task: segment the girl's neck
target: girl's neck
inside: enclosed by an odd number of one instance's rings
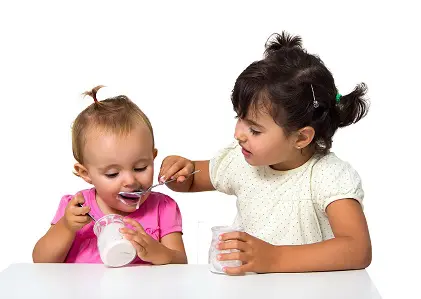
[[[286,161],[272,165],[270,165],[271,168],[275,170],[282,171],[286,171],[298,168],[299,167],[306,163],[310,158],[312,158],[315,153],[316,152],[314,147],[308,147],[301,150],[298,150],[292,154],[290,159]]]

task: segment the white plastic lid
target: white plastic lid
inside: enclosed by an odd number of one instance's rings
[[[134,259],[136,255],[136,251],[132,244],[126,239],[122,239],[111,243],[111,244],[104,249],[101,255],[101,259],[106,266],[113,267],[120,267],[129,264]]]

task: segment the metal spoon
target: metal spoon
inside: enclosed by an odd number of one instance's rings
[[[96,222],[95,218],[89,213],[87,213],[88,216],[95,222]],[[76,204],[80,207],[85,207],[80,203]]]
[[[125,192],[119,192],[119,195],[126,196],[124,197],[129,197],[135,199],[139,198],[144,194],[151,191],[154,188],[158,186],[172,182],[178,180],[176,179],[172,179],[164,182],[161,182],[157,184],[151,186],[147,189],[143,191]],[[185,176],[187,178],[196,173],[200,171],[201,170],[197,170]]]

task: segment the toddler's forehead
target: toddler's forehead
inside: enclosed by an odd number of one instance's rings
[[[153,151],[153,137],[147,125],[139,124],[129,130],[113,130],[97,127],[93,127],[87,130],[85,135],[84,154],[94,153],[99,151],[103,152],[108,151],[124,151],[128,148],[132,148],[144,152]]]
[[[147,124],[139,123],[129,127],[120,126],[116,125],[115,127],[106,127],[99,125],[91,125],[87,128],[85,132],[85,136],[84,136],[86,140],[93,139],[97,139],[105,136],[109,137],[113,137],[117,140],[124,140],[136,138],[141,139],[149,140],[153,140],[151,131],[149,129],[146,125]]]

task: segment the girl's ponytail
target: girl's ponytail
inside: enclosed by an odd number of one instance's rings
[[[347,95],[343,96],[338,94],[336,99],[337,101],[336,109],[339,117],[339,122],[338,127],[345,127],[352,124],[357,122],[361,119],[367,114],[369,106],[368,100],[365,97],[367,90],[366,84],[362,83],[357,85],[353,91]]]

